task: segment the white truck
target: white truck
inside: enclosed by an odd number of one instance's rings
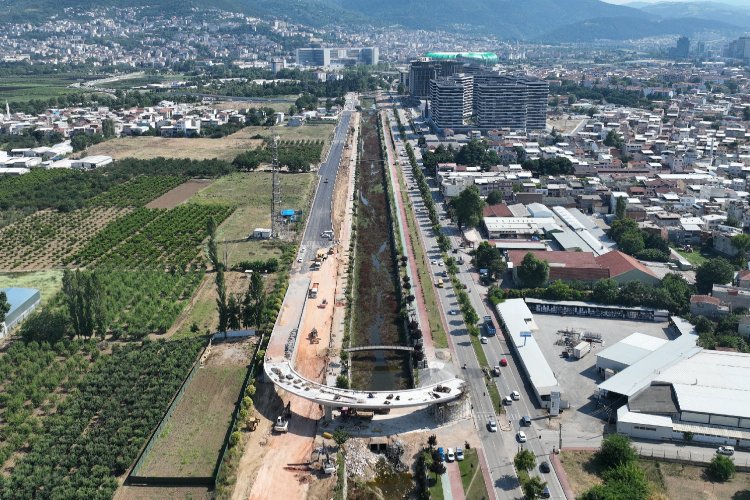
[[[577,359],[581,359],[583,357],[591,351],[591,344],[586,341],[582,341],[573,348],[573,357]]]
[[[318,293],[319,283],[317,282],[313,282],[309,290],[309,298],[316,298]]]

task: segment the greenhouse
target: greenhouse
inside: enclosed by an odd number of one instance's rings
[[[10,308],[6,315],[5,320],[0,326],[0,337],[5,336],[7,332],[22,320],[39,304],[41,296],[39,290],[31,288],[5,288],[0,290],[6,294]]]

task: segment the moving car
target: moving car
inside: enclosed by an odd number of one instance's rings
[[[488,430],[491,432],[497,432],[497,423],[495,419],[494,418],[490,418],[488,422]]]
[[[503,399],[503,404],[508,405],[512,405],[513,400],[512,400],[510,396],[505,396]]]
[[[526,426],[531,426],[532,424],[531,418],[528,416],[523,416],[521,419],[521,425]]]
[[[724,455],[730,456],[734,454],[735,450],[733,446],[720,446],[716,451],[716,453]]]
[[[546,461],[542,461],[539,467],[539,468],[542,473],[549,473],[551,469],[549,463]]]
[[[500,358],[500,366],[504,367],[507,366],[508,363],[506,358],[502,358],[501,360]]]
[[[519,431],[517,434],[517,438],[520,443],[525,443],[527,440],[526,434],[522,431]]]
[[[480,339],[481,344],[487,344],[488,342],[488,338],[484,336],[483,335]]]
[[[464,460],[464,455],[463,448],[461,447],[457,447],[455,451],[455,457],[457,461],[461,461]]]
[[[514,391],[511,392],[510,396],[513,400],[517,401],[520,400],[520,394],[519,392],[514,390]]]
[[[454,451],[452,448],[448,448],[447,451],[447,460],[448,462],[452,462],[455,460],[455,456]]]

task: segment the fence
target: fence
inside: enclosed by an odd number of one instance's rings
[[[651,448],[640,446],[635,446],[637,452],[641,458],[653,460],[696,465],[704,465],[710,463],[716,454],[715,452],[706,452],[689,449],[655,448]],[[737,457],[732,457],[738,471],[746,472],[750,471],[750,459]]]
[[[135,465],[126,479],[124,484],[147,485],[152,485],[156,486],[163,485],[188,486],[202,486],[213,485],[213,477],[209,478],[204,477],[186,478],[171,478],[144,476],[140,476],[139,473],[145,460],[162,431],[181,399],[187,387],[197,371],[200,367],[200,361],[205,353],[208,342],[194,362],[190,371],[182,383],[179,389],[171,401],[157,428],[150,435],[135,464]]]

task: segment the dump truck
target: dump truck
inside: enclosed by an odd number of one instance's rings
[[[309,290],[309,298],[316,298],[318,293],[319,283],[317,282],[313,282]]]
[[[488,315],[484,317],[483,323],[486,333],[487,336],[492,336],[496,335],[496,329],[492,320],[491,316]]]
[[[586,341],[582,341],[573,348],[573,357],[580,360],[584,356],[591,351],[591,344]]]

